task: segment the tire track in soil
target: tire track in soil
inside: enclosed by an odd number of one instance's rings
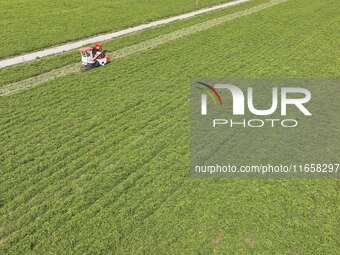
[[[238,18],[244,17],[287,1],[289,0],[271,0],[271,1],[257,5],[248,9],[224,16],[210,20],[197,24],[177,30],[173,32],[150,39],[134,45],[129,46],[108,54],[111,59],[114,60],[125,58],[138,53],[153,49],[159,46],[186,36],[192,35],[222,24],[226,22],[234,20]],[[9,96],[38,86],[47,82],[66,75],[80,73],[80,68],[78,63],[76,64],[71,64],[27,79],[6,85],[0,88],[0,97]]]

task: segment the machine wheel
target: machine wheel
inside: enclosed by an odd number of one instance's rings
[[[94,64],[88,64],[86,65],[82,65],[81,67],[81,71],[86,71],[91,69],[97,66]]]

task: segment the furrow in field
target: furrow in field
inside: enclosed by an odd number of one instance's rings
[[[44,180],[45,182],[48,181],[50,183],[54,183],[55,181],[51,180],[54,178],[50,177],[49,178],[48,180]],[[74,178],[75,173],[73,173],[72,177],[71,177],[64,179],[62,180],[64,181],[68,181],[65,179],[71,179],[71,181],[73,177]],[[31,200],[33,198],[29,196],[32,196],[33,195],[29,193],[28,196],[30,197]],[[15,203],[18,205],[23,205],[20,203]],[[115,155],[112,151],[111,153],[114,155]],[[80,166],[76,165],[78,166],[76,167],[82,167]],[[55,180],[57,181],[58,179]],[[108,147],[107,149],[109,149]],[[98,161],[97,159],[96,161]]]
[[[79,72],[79,68],[80,68],[78,64],[70,64],[70,65],[47,72],[34,77],[33,77],[7,85],[3,86],[0,90],[0,96],[6,96],[14,94],[20,91],[23,91],[27,89],[33,88],[41,84],[66,75]]]
[[[81,144],[85,145],[89,141],[94,139],[93,135],[99,136],[96,131],[102,131],[99,134],[103,135],[105,133],[116,133],[120,130],[126,129],[125,128],[124,124],[128,124],[128,121],[119,122],[116,127],[115,122],[122,117],[121,116],[131,113],[132,118],[138,117],[143,112],[139,109],[143,109],[143,105],[147,104],[155,100],[151,98],[150,100],[144,101],[140,104],[138,104],[133,107],[129,107],[121,113],[117,115],[112,115],[114,116],[107,125],[111,125],[109,130],[105,130],[102,126],[95,123],[91,123],[92,128],[85,125],[80,131],[78,129],[66,137],[63,136],[63,134],[58,135],[55,140],[59,143],[63,145],[63,148],[70,148],[66,151],[59,149],[64,152],[60,155],[52,155],[52,158],[51,158],[45,154],[40,157],[46,157],[50,160],[48,162],[50,166],[64,158],[67,154],[70,159],[70,153],[72,154],[73,149],[71,144],[78,144],[78,147],[82,147]],[[11,167],[10,168],[11,171],[5,177],[3,181],[9,181],[9,177],[15,178],[16,182],[22,182],[19,180],[17,180],[16,174],[21,168],[23,169],[27,168],[27,165],[24,165],[13,171]],[[25,173],[31,178],[28,179],[36,179],[32,171],[28,172],[25,169]],[[45,171],[45,175],[49,176],[51,174],[55,172]],[[35,138],[28,136],[28,142]],[[135,107],[141,108],[136,110],[135,111]],[[25,150],[21,153],[27,153]],[[35,159],[39,161],[39,157]],[[81,137],[78,136],[82,133]],[[35,164],[33,161],[31,164]],[[39,171],[36,168],[35,171]],[[23,177],[24,180],[27,177]],[[12,184],[8,185],[12,187]],[[147,122],[148,118],[145,119]],[[128,129],[124,131],[128,131]]]
[[[104,150],[103,154],[97,155],[99,151],[95,151],[90,147],[88,156],[93,158],[93,162],[78,161],[72,165],[72,169],[77,169],[77,165],[85,174],[85,178],[74,176],[67,177],[68,181],[64,183],[62,190],[58,190],[63,181],[62,177],[48,182],[52,186],[56,183],[57,187],[51,187],[42,190],[43,195],[39,195],[32,201],[24,202],[22,206],[23,210],[16,210],[11,221],[9,220],[4,224],[0,223],[0,237],[6,240],[5,249],[0,252],[26,254],[30,253],[43,254],[48,250],[52,253],[58,251],[70,251],[81,254],[85,252],[91,253],[91,248],[99,244],[98,235],[103,242],[99,245],[104,251],[99,250],[95,251],[103,254],[113,250],[118,254],[138,250],[139,243],[144,247],[142,241],[136,243],[138,237],[144,241],[144,237],[156,239],[158,247],[165,247],[175,240],[192,233],[188,229],[192,230],[195,226],[182,224],[179,233],[167,230],[176,228],[180,222],[176,217],[183,217],[182,222],[187,222],[191,212],[185,211],[182,207],[188,210],[195,210],[199,207],[191,207],[184,201],[188,194],[180,194],[168,203],[162,204],[169,194],[175,196],[174,192],[181,189],[185,183],[182,169],[186,169],[188,162],[188,141],[182,141],[188,139],[187,123],[178,126],[178,122],[174,128],[161,133],[157,133],[163,126],[150,130],[148,139],[142,134],[140,139],[151,140],[157,139],[165,141],[169,140],[176,144],[176,146],[166,143],[163,148],[158,147],[154,158],[148,158],[151,162],[142,161],[140,166],[129,153],[134,153],[139,157],[144,157],[143,152],[138,152],[137,147],[150,153],[150,147],[156,144],[151,142],[144,145],[137,135],[123,142],[130,143],[139,143],[132,147],[124,146],[119,155],[110,156],[110,141],[101,140],[98,144],[105,143],[100,151]],[[306,213],[317,219],[324,218],[336,223],[334,210],[329,209],[336,204],[336,200],[333,196],[335,189],[328,190],[329,193],[322,194],[322,186],[319,191],[313,186],[305,185],[300,191],[307,190],[311,187],[316,196],[311,196],[309,191],[306,200],[311,200],[307,207],[300,201],[296,202],[292,208],[302,207],[315,210],[316,197],[320,198],[321,203],[332,201],[315,214],[311,214],[306,210],[295,211],[286,215],[290,216],[299,212],[297,218],[293,217],[289,219],[296,228],[290,228],[289,231],[294,234],[294,230],[301,229],[300,223],[305,224],[305,220],[300,219],[306,217]],[[279,194],[288,187],[294,189],[299,182],[289,186],[281,187],[280,192],[276,190],[277,185],[273,182],[273,186],[268,186],[256,195],[258,203],[251,203],[255,212],[259,211],[259,216],[263,215],[262,210],[268,208],[265,219],[254,223],[264,225],[276,217],[269,217],[282,215],[282,198],[286,205],[292,202],[292,196],[296,194],[291,192],[288,200],[282,196],[275,197],[275,192]],[[282,47],[291,47],[289,36],[297,41],[302,40],[308,32],[308,27],[302,32],[297,31],[301,29],[292,26],[296,33],[288,32],[284,39],[269,39],[268,44],[260,43],[262,47],[255,54],[250,48],[246,54],[237,54],[237,57],[242,59],[242,64],[252,64],[256,66],[262,55],[269,53],[276,53],[275,49]],[[173,58],[179,59],[180,70],[173,67],[173,74],[187,73],[179,57],[175,52],[179,49],[183,52],[188,52],[190,46],[181,48],[172,45],[172,50],[163,54],[172,53]],[[209,188],[202,187],[209,183],[205,181],[199,189],[194,185],[189,187],[197,192],[220,196],[220,192],[212,193],[218,184],[217,180]],[[187,105],[178,110],[168,109],[176,117],[166,124],[171,125],[176,121],[187,120],[187,116],[181,112],[187,110]],[[216,216],[221,212],[230,213],[228,206],[239,207],[239,202],[234,196],[234,201],[225,203],[224,210],[213,210]],[[132,162],[127,168],[132,174],[127,177],[122,177],[124,169],[120,167],[123,163],[122,155],[129,156],[125,160]],[[335,229],[321,227],[328,233],[327,237],[331,244],[327,247],[335,245]],[[221,57],[214,62],[214,54],[207,55],[203,60],[210,64],[212,68],[218,68],[216,63],[221,63]],[[241,182],[244,186],[237,183],[226,188],[231,190],[238,186],[237,191],[251,189],[250,185]],[[216,38],[214,33],[203,34],[199,39],[208,38],[204,42],[208,45]],[[10,226],[14,223],[12,235],[7,236],[3,234],[11,231],[1,231],[1,225]],[[107,162],[117,162],[118,164],[112,163],[108,170],[104,170],[99,177],[95,175],[96,169],[105,168]],[[293,51],[288,51],[278,57],[278,61],[286,61],[289,53],[299,52],[292,47]],[[231,214],[231,220],[226,222],[226,218],[222,218],[223,222],[230,224],[237,219],[236,215],[244,216],[241,209],[238,214]],[[117,182],[116,176],[109,175],[111,168],[123,172],[117,175],[123,181]],[[187,101],[183,94],[171,95],[176,98],[175,103]],[[184,79],[176,77],[172,82],[178,90]],[[237,66],[228,64],[228,70],[232,69],[232,74],[238,75],[243,72],[237,72]],[[266,204],[262,203],[269,194],[273,199]],[[146,249],[149,253],[153,252],[151,245],[146,243]],[[178,214],[168,213],[173,209],[181,209]],[[170,65],[165,65],[163,70],[168,70],[173,60],[169,57]],[[278,206],[276,210],[270,203],[276,200]],[[41,91],[37,89],[37,93],[32,98],[39,98]],[[103,130],[110,130],[110,125],[102,125]],[[272,233],[280,235],[280,231],[271,229]],[[202,68],[210,68],[210,66],[199,63]],[[222,204],[217,196],[213,202]],[[292,21],[286,17],[280,23]],[[228,56],[224,51],[218,51],[224,57]],[[209,206],[213,204],[210,200],[204,200]],[[193,202],[199,202],[193,193]],[[165,212],[161,210],[156,210],[169,206]],[[25,217],[20,218],[20,212],[24,212]],[[188,91],[185,89],[180,91],[187,95]],[[26,100],[23,94],[18,100]],[[263,233],[269,229],[260,227]],[[217,221],[207,219],[210,224]],[[134,166],[138,167],[137,171],[133,173]],[[240,201],[249,201],[249,193],[245,200]],[[63,114],[55,116],[63,119]],[[175,246],[181,246],[180,240]],[[215,52],[222,48],[215,47]],[[259,65],[259,69],[263,68],[264,64]],[[89,98],[98,96],[90,94]],[[208,237],[203,233],[202,239]],[[187,58],[187,60],[195,60],[195,58]],[[158,112],[156,108],[151,114]],[[142,123],[138,123],[137,127],[141,127]],[[97,134],[91,138],[99,138]],[[253,182],[261,186],[261,182]],[[154,74],[145,79],[153,78]],[[32,176],[27,176],[27,178],[35,179]],[[257,33],[263,33],[258,28]],[[238,30],[238,34],[245,32]],[[126,144],[119,141],[119,145]],[[202,213],[198,209],[195,213]],[[280,68],[285,65],[276,65]],[[152,74],[152,65],[149,70]],[[159,136],[153,137],[156,132]],[[249,41],[253,43],[250,35]],[[196,64],[191,67],[198,68]],[[139,74],[144,74],[144,69]],[[276,213],[271,213],[273,208]],[[156,228],[152,225],[159,224]],[[227,51],[231,55],[235,53]],[[255,60],[247,62],[251,58]],[[43,123],[43,119],[37,120]],[[285,242],[281,245],[285,248]],[[243,40],[242,36],[237,39]],[[160,154],[156,153],[161,149]],[[296,197],[301,193],[297,192]],[[204,212],[211,212],[210,209]],[[146,86],[146,90],[151,86]],[[96,112],[91,112],[92,116]],[[329,195],[326,200],[325,195]],[[14,219],[19,219],[19,223]],[[306,226],[301,227],[306,230]],[[242,230],[237,233],[242,234]],[[264,30],[269,29],[265,26]],[[262,207],[258,208],[259,203]],[[276,63],[268,61],[271,64]],[[30,224],[31,220],[35,222]],[[168,235],[164,234],[166,230]],[[247,51],[247,47],[243,48]],[[34,165],[26,165],[30,167]],[[9,214],[13,213],[9,210]],[[129,249],[126,247],[134,247]]]
[[[22,188],[22,183],[18,182],[19,185],[20,183],[20,189],[16,188],[16,193],[20,191],[21,190],[25,190],[25,193],[20,195],[21,200],[26,192],[26,197],[32,199],[34,197],[30,190],[26,190],[25,186],[26,187],[34,186],[33,190],[36,190],[41,184],[53,182],[54,177],[56,177],[66,170],[60,170],[55,172],[52,170],[46,174],[44,170],[44,176],[39,175],[35,178],[31,176],[33,174],[29,174],[27,177],[31,179],[32,181],[30,182],[26,180],[26,184]],[[118,143],[125,140],[127,143],[129,140],[129,136],[132,131],[133,134],[133,130],[131,127],[130,129],[123,126],[122,126],[118,129],[117,133],[118,132],[120,131],[125,135],[114,141],[115,144],[120,144]],[[155,128],[156,127],[158,122],[166,119],[166,114],[165,114],[169,109],[169,107],[164,107],[164,117],[165,115],[164,119],[163,116],[158,119],[156,119],[150,118],[150,120],[146,119],[144,123],[147,124],[152,125],[156,124]],[[103,151],[101,146],[106,146],[106,138],[101,138],[102,134],[101,136],[100,134],[96,136],[95,140],[99,139],[103,140],[104,143],[99,146],[95,147],[95,151]],[[15,208],[8,208],[8,206],[12,203],[16,204],[20,204],[23,205],[24,201],[16,202],[17,199],[13,198],[11,198],[11,202],[5,206],[6,210],[12,210]],[[85,156],[87,152],[82,150],[77,153],[78,157],[74,157],[75,162],[74,162],[76,165],[77,160],[81,160],[78,156],[85,154]],[[75,172],[72,172],[72,176],[70,176],[66,179],[73,178],[74,178],[74,176],[78,171],[81,172],[81,166],[77,165],[78,170]],[[34,179],[38,179],[37,178],[41,180],[33,185]],[[112,130],[110,131],[115,132],[115,128],[111,126]],[[67,163],[72,165],[73,161],[71,161]],[[11,183],[10,186],[13,187],[14,183]],[[112,146],[112,143],[110,141],[109,146]],[[43,184],[45,188],[48,184]],[[53,169],[58,169],[58,167],[55,168],[51,167]],[[25,178],[21,181],[25,182]],[[34,194],[38,194],[37,190]],[[66,176],[63,176],[64,181]],[[104,128],[102,128],[98,130],[102,130]],[[123,148],[119,148],[120,151]],[[143,125],[144,126],[142,122],[141,125]],[[116,155],[115,153],[112,154]],[[162,112],[159,113],[162,114]],[[131,132],[128,131],[131,130]],[[125,132],[122,131],[124,130]],[[127,140],[125,139],[128,138]]]
[[[138,204],[138,208],[136,205],[133,209],[134,222],[127,220],[124,224],[120,224],[122,216],[117,219],[117,230],[118,234],[122,238],[117,242],[115,243],[117,247],[122,246],[122,240],[126,239],[131,236],[145,227],[146,223],[148,222],[159,213],[159,211],[165,207],[169,204],[171,205],[171,199],[175,198],[182,189],[189,183],[190,183],[189,179],[183,179],[177,184],[173,184],[172,188],[167,190],[168,195],[156,199],[150,194],[146,194],[144,202],[142,199]],[[104,213],[100,213],[96,215],[90,220],[90,224],[93,224],[110,215],[108,212],[112,211],[113,214],[116,209],[112,206]],[[89,235],[89,231],[84,230],[82,233],[86,232],[82,235]],[[147,210],[145,210],[144,204],[148,204]],[[56,234],[59,234],[63,232],[58,230]],[[132,213],[125,212],[125,215]],[[121,204],[117,206],[124,206]],[[120,253],[118,249],[118,254]],[[152,183],[152,180],[149,181]],[[136,202],[133,204],[137,204]],[[79,247],[79,241],[78,244]]]
[[[270,1],[245,10],[207,21],[178,30],[143,42],[135,45],[129,46],[108,55],[113,59],[113,60],[123,58],[158,47],[158,46],[189,35],[206,30],[232,20],[258,12],[288,0],[270,0]],[[65,67],[61,68],[18,82],[6,85],[0,88],[0,96],[9,96],[17,93],[37,86],[47,82],[48,81],[69,74],[79,72],[78,64],[72,64]]]
[[[110,198],[111,200],[112,201],[107,204],[108,206],[115,203],[115,198],[120,197],[118,196],[122,194],[122,192],[125,192],[131,188],[135,187],[135,183],[143,179],[140,178],[145,174],[145,170],[141,170],[148,165],[158,157],[152,157],[148,160],[147,164],[142,164],[144,165],[137,168],[139,169],[134,172],[132,172],[130,177],[129,178],[125,178],[124,182],[120,182],[119,185],[107,193],[106,193],[101,197],[93,202],[89,208],[90,208],[94,205],[99,206],[99,208],[101,208],[101,204],[97,205],[102,201],[106,201],[106,198]],[[65,220],[68,219],[72,219],[73,217],[78,215],[79,214],[76,215],[64,215],[62,216],[67,218],[66,219],[62,218],[63,219],[54,219],[56,220],[55,225],[56,223],[56,227],[58,227],[68,221]],[[83,207],[78,208],[79,206],[80,205],[76,205],[77,210],[76,210],[78,213],[80,208],[81,210],[79,211],[86,211],[87,207],[83,208]],[[97,208],[91,209],[94,213],[98,213],[98,207]],[[96,184],[95,182],[92,187],[95,188]],[[104,183],[107,179],[103,179]],[[110,185],[110,181],[109,179],[108,185]],[[53,223],[50,220],[51,224]],[[88,190],[91,191],[91,189]],[[112,195],[115,194],[114,196]]]
[[[142,166],[136,167],[136,169],[140,169]],[[158,150],[156,149],[155,152],[157,152],[158,153],[158,151],[161,151],[159,150],[159,147]],[[41,217],[39,217],[39,220],[41,220]],[[164,145],[161,141],[160,144],[163,144]],[[154,158],[154,157],[151,157],[150,159]],[[49,213],[51,213],[49,209]],[[29,229],[32,230],[32,228]],[[132,173],[134,173],[134,171]],[[155,146],[155,145],[152,145]],[[85,202],[86,205],[86,202]],[[64,222],[64,219],[63,222]],[[163,146],[165,148],[165,147]],[[106,180],[104,179],[104,180]],[[93,187],[93,188],[95,188]],[[158,147],[158,146],[157,146]],[[136,171],[137,171],[137,170]],[[101,198],[100,198],[101,199]],[[57,208],[58,209],[58,208]],[[59,210],[60,210],[60,209]],[[78,210],[77,210],[78,211]],[[53,214],[52,215],[53,215]],[[36,223],[37,224],[37,223]],[[21,231],[22,232],[22,231]]]
[[[65,106],[65,99],[68,99],[77,96],[77,91],[74,84],[81,83],[83,78],[91,75],[90,73],[86,73],[82,76],[77,76],[78,80],[74,79],[74,83],[71,82],[71,87],[69,83],[64,83],[58,80],[57,85],[55,83],[51,83],[52,85],[48,93],[45,93],[40,96],[38,101],[32,101],[27,97],[25,98],[29,100],[23,100],[24,105],[22,103],[21,107],[26,110],[18,112],[12,108],[10,103],[3,106],[8,108],[5,116],[0,120],[3,121],[6,119],[4,117],[8,117],[4,127],[10,127],[19,123],[24,123],[34,117],[38,118],[42,114],[45,109],[52,106],[61,111],[73,109],[74,105],[69,104]],[[68,93],[59,93],[66,91],[67,89]],[[50,93],[52,93],[54,97],[50,97]],[[31,77],[34,79],[38,77]]]
[[[59,80],[57,85],[54,84],[49,90],[48,94],[53,96],[46,97],[44,93],[39,98],[41,99],[37,102],[33,102],[29,99],[26,105],[20,105],[24,110],[19,113],[10,111],[14,107],[8,107],[6,114],[0,121],[6,121],[6,123],[0,131],[2,136],[10,131],[13,125],[22,124],[30,121],[34,123],[32,119],[35,118],[40,118],[40,116],[44,116],[46,109],[52,106],[55,107],[58,112],[62,111],[71,110],[81,105],[82,101],[80,101],[78,93],[82,93],[85,91],[78,91],[76,87],[70,88],[69,83],[66,84]],[[74,77],[74,83],[81,83],[90,79],[95,75],[97,70],[92,70],[95,72],[89,73],[85,73],[81,76]],[[119,90],[119,92],[126,92],[131,88],[128,86],[122,86]],[[125,70],[124,76],[127,76],[134,73],[135,69]],[[77,98],[77,101],[67,104],[65,103],[66,99],[73,98]],[[109,85],[112,79],[108,79],[108,80],[104,82]],[[138,90],[142,92],[141,88],[137,87]],[[112,85],[115,86],[115,84],[112,80]],[[86,100],[85,97],[81,99]],[[116,79],[121,77],[115,77]],[[91,94],[91,91],[87,92]],[[126,107],[129,108],[128,104]],[[130,84],[134,82],[133,80]],[[125,105],[125,103],[120,105]],[[31,105],[34,104],[34,107]],[[8,116],[7,118],[4,117]]]
[[[22,138],[18,144],[12,144],[11,147],[7,147],[7,150],[15,151],[16,147],[13,146],[21,146],[24,140],[34,145],[34,143],[30,140],[35,137],[37,131],[41,134],[48,133],[56,127],[63,127],[73,122],[72,118],[73,118],[72,114],[67,116],[62,122],[59,121],[51,126],[45,125],[46,121],[46,117],[38,117],[41,116],[48,116],[47,120],[48,119],[53,120],[55,117],[53,112],[61,112],[60,108],[57,103],[55,106],[53,105],[42,108],[38,107],[40,105],[32,107],[30,111],[39,119],[36,120],[32,119],[29,123],[31,129],[36,130],[36,132],[29,133],[29,135]],[[125,113],[115,114],[121,110],[116,106],[121,106],[120,108],[127,113],[131,111],[135,111],[135,107],[144,108],[144,106],[153,101],[152,96],[147,100],[143,100],[143,102],[139,102],[139,100],[134,99],[128,100],[123,97],[118,98],[110,101],[106,107],[105,112],[112,107],[112,117],[111,121],[114,122],[121,117]],[[73,112],[75,107],[77,109],[83,105],[83,99],[77,99],[76,94],[73,101],[65,100],[61,105],[64,113],[68,111]],[[18,128],[8,134],[8,136],[13,137],[17,136],[19,137],[27,131],[27,125],[19,125],[20,128]],[[80,130],[71,129],[70,135],[65,137],[62,136],[55,140],[59,142],[59,139],[68,139],[69,141],[71,135],[79,133],[84,129],[80,126]],[[125,86],[118,88],[121,94],[129,91],[131,87]],[[144,93],[142,86],[138,86],[134,89],[136,93]],[[157,92],[157,88],[153,87],[149,93]],[[56,108],[52,110],[52,112],[46,113],[46,109],[52,108],[50,107]],[[85,110],[87,116],[91,111]],[[111,118],[110,114],[106,115]],[[75,121],[79,121],[77,117]],[[37,123],[41,123],[39,127]],[[4,139],[7,137],[3,135]],[[16,157],[20,159],[19,155]],[[82,93],[86,93],[83,90]],[[44,121],[42,122],[42,118]]]
[[[31,209],[34,210],[34,208]],[[66,208],[65,207],[65,209],[66,209]],[[49,212],[50,212],[50,211],[49,210]]]
[[[104,128],[96,122],[92,123],[91,121],[90,125],[83,125],[76,129],[72,129],[70,133],[66,137],[64,133],[57,133],[58,135],[52,138],[64,147],[67,148],[73,144],[80,143],[80,146],[87,143],[88,140],[92,140],[95,139],[91,136],[97,133],[97,131],[108,132],[114,132],[119,130],[123,128],[126,123],[127,125],[128,121],[127,119],[125,122],[120,123],[116,126],[115,124],[117,120],[121,119],[121,117],[127,114],[132,114],[136,117],[142,113],[143,105],[146,105],[154,101],[154,99],[150,99],[140,104],[140,103],[129,105],[132,107],[127,107],[127,110],[117,114],[115,108],[112,112],[112,117],[110,118],[110,122],[104,122],[108,125],[111,125],[109,130],[102,129]],[[25,137],[25,139],[33,144],[41,138],[36,137],[36,132]],[[67,125],[68,121],[72,121],[72,117],[63,119],[63,123],[56,123],[54,127],[63,126]],[[44,120],[42,129],[39,129],[39,133],[50,132],[48,131],[53,130],[53,126],[47,126],[43,130],[45,121]],[[12,165],[9,170],[10,176],[16,176],[17,171],[20,171],[20,168],[13,172]],[[27,151],[22,151],[22,155],[18,154],[17,158],[19,159],[27,153]],[[15,144],[6,149],[16,150],[20,149],[15,147],[14,148]],[[62,158],[66,155],[70,156],[69,151],[63,153]],[[25,131],[25,125],[21,130],[16,132],[21,132]],[[7,181],[9,176],[4,175],[4,176]],[[42,155],[41,157],[46,157],[46,155]],[[41,148],[41,149],[43,153],[44,148]],[[39,157],[35,159],[39,161]],[[56,160],[58,161],[61,159],[57,158]],[[9,134],[13,137],[14,134]],[[34,139],[34,138],[39,139],[36,141]],[[81,137],[78,135],[81,134]]]
[[[95,224],[105,219],[110,215],[114,220],[116,236],[120,236],[133,230],[134,224],[142,219],[147,215],[151,214],[159,205],[163,200],[163,196],[154,196],[155,193],[162,193],[163,195],[172,194],[183,186],[184,181],[181,177],[183,173],[174,174],[175,171],[178,170],[179,166],[183,167],[187,162],[178,162],[178,168],[174,167],[173,162],[176,162],[177,154],[173,153],[169,155],[165,154],[158,160],[166,162],[163,168],[154,168],[148,169],[147,174],[142,177],[136,175],[135,181],[130,185],[129,189],[122,187],[124,192],[116,194],[114,190],[104,198],[99,201],[92,207],[79,213],[67,224],[58,227],[58,232],[61,233],[71,226],[80,228],[84,231],[83,233],[89,234],[87,230],[77,224],[79,219],[87,217],[89,225]],[[157,183],[162,183],[162,189],[157,189]],[[128,198],[130,202],[128,207],[124,207]],[[160,169],[166,169],[168,171],[160,173]],[[119,223],[125,219],[123,224]],[[173,144],[177,144],[175,139]],[[180,153],[181,149],[176,151]],[[139,194],[137,196],[133,194]],[[157,158],[152,159],[157,160]]]
[[[122,123],[117,124],[117,126],[111,124],[109,130],[103,128],[102,126],[93,124],[92,123],[93,126],[89,131],[87,126],[84,130],[85,131],[91,135],[87,136],[86,134],[84,138],[78,138],[78,140],[72,141],[69,143],[65,143],[65,148],[73,147],[71,145],[77,141],[85,145],[89,139],[90,140],[97,139],[99,135],[100,136],[104,134],[116,133],[121,130],[125,129],[126,132],[122,132],[124,135],[130,128],[126,129],[125,124],[128,124],[128,122]],[[132,117],[135,116],[137,117],[140,113],[142,111],[131,109],[130,108],[127,112],[120,114],[114,118],[112,119],[112,123],[115,123],[118,118],[123,114],[127,114],[129,112],[133,113]],[[54,162],[59,162],[65,155],[69,155],[72,151],[68,150],[65,153],[63,150],[63,154],[55,159]],[[32,171],[27,174],[33,179],[35,179],[33,175],[32,177]],[[75,132],[73,137],[77,138],[79,132]],[[48,176],[54,172],[49,172],[47,176]],[[97,131],[102,131],[98,134],[97,135]],[[120,138],[120,139],[124,139],[124,136]],[[146,118],[145,121],[148,121],[148,118]],[[60,137],[56,140],[58,140],[63,137]],[[93,137],[95,134],[97,138]],[[11,174],[12,177],[12,173],[8,173]],[[148,103],[148,100],[147,102],[144,103]],[[8,178],[5,179],[8,180]]]

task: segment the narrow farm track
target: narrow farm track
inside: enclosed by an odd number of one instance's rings
[[[249,8],[249,9],[231,14],[194,25],[154,38],[119,50],[108,55],[114,60],[124,58],[145,51],[155,48],[161,45],[195,33],[200,32],[238,18],[252,14],[271,7],[280,3],[288,1],[286,0],[271,0],[271,1]],[[79,68],[79,64],[70,64],[70,65],[57,69],[51,71],[31,78],[6,85],[0,88],[0,96],[9,96],[25,90],[30,89],[54,79],[70,74],[80,72]]]

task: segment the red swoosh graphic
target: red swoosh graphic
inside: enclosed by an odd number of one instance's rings
[[[218,99],[221,106],[222,106],[222,101],[220,96],[218,92],[211,86],[202,82],[197,82],[200,84],[206,87],[212,91],[216,96]]]

